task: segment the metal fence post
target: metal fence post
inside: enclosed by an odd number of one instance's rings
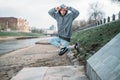
[[[100,24],[102,24],[102,20],[100,20]]]
[[[98,26],[100,24],[98,20],[97,22]]]
[[[120,20],[120,11],[118,14],[118,20]]]
[[[104,17],[104,23],[106,23],[106,19]]]
[[[97,22],[95,24],[97,27]]]
[[[112,17],[112,21],[115,21],[115,14],[113,14]]]
[[[110,17],[108,15],[107,21],[110,22]]]

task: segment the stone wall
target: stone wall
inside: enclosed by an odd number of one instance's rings
[[[29,32],[29,23],[25,20],[20,18],[10,17],[0,17],[0,30],[11,31],[16,31],[25,32]]]

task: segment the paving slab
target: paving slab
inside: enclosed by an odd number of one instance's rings
[[[85,77],[84,67],[82,66],[58,66],[54,67],[36,67],[28,68],[24,68],[15,76],[10,80],[87,80],[86,75]],[[83,78],[85,79],[82,79]]]

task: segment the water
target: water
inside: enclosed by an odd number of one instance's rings
[[[17,40],[4,41],[0,41],[0,54],[2,54],[10,52],[17,49],[22,48],[33,45],[35,45],[35,42],[42,40],[45,40],[47,38],[33,38],[35,39],[31,39]]]

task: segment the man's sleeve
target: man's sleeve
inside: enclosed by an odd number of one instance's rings
[[[74,8],[70,7],[68,7],[68,11],[69,9],[73,14],[73,19],[74,19],[79,15],[79,11]]]
[[[55,8],[53,8],[49,10],[48,13],[49,15],[55,19],[57,18],[57,10],[56,12]]]

